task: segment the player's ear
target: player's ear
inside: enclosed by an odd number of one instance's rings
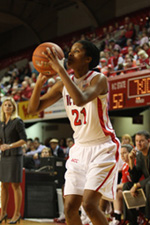
[[[86,61],[88,64],[92,61],[92,57],[88,56],[86,60]]]

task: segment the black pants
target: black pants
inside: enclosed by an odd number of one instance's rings
[[[137,225],[137,221],[138,211],[135,209],[128,209],[124,200],[123,201],[123,208],[124,220],[129,220],[130,222],[130,224]],[[146,182],[148,183],[146,184],[144,190],[146,198],[146,206],[144,208],[144,213],[146,218],[150,219],[150,182]],[[123,191],[126,190],[130,190],[133,185],[133,182],[129,182],[125,183],[123,187]],[[140,210],[142,209],[141,207]]]

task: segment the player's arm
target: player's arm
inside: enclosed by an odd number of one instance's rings
[[[64,75],[62,71],[62,75],[60,75],[64,84],[68,91],[76,106],[82,106],[96,98],[97,96],[105,94],[108,92],[107,79],[104,74],[99,74],[92,79],[91,84],[90,86],[83,91],[78,88],[72,81],[73,80],[68,80],[65,74]]]
[[[47,93],[42,96],[40,96],[41,94],[41,90],[47,78],[43,75],[41,74],[40,73],[35,86],[33,92],[29,101],[28,108],[28,113],[34,113],[39,112],[58,101],[62,96],[62,91],[63,85],[62,81],[58,81]]]
[[[62,80],[62,81],[74,102],[76,106],[82,106],[91,101],[99,95],[102,95],[107,93],[108,91],[108,85],[106,76],[102,74],[99,74],[92,79],[90,87],[87,88],[84,92],[77,87],[75,83],[71,80],[67,72],[60,63],[54,49],[50,50],[49,48],[48,51],[47,57],[49,60],[49,62],[54,70],[59,74]]]

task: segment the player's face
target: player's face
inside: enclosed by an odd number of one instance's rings
[[[124,162],[128,162],[128,157],[129,153],[127,149],[128,148],[122,147],[121,150],[121,157]]]
[[[14,107],[11,101],[5,101],[3,105],[3,111],[6,115],[7,114],[11,115],[14,109]]]
[[[75,43],[72,47],[69,53],[68,58],[68,67],[69,67],[73,69],[80,68],[81,66],[81,68],[85,65],[87,64],[88,65],[91,60],[91,57],[86,56],[86,52],[81,43]]]
[[[135,143],[138,150],[143,151],[148,149],[149,147],[150,139],[146,139],[144,135],[136,135],[135,138]]]

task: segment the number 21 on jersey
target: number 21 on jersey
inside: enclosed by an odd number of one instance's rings
[[[87,123],[86,118],[86,111],[84,107],[81,111],[77,110],[78,109],[73,109],[72,111],[72,115],[75,116],[74,119],[74,124],[75,126],[79,126],[83,124],[86,124]],[[84,115],[83,116],[83,122],[80,118],[79,120],[80,114]]]

